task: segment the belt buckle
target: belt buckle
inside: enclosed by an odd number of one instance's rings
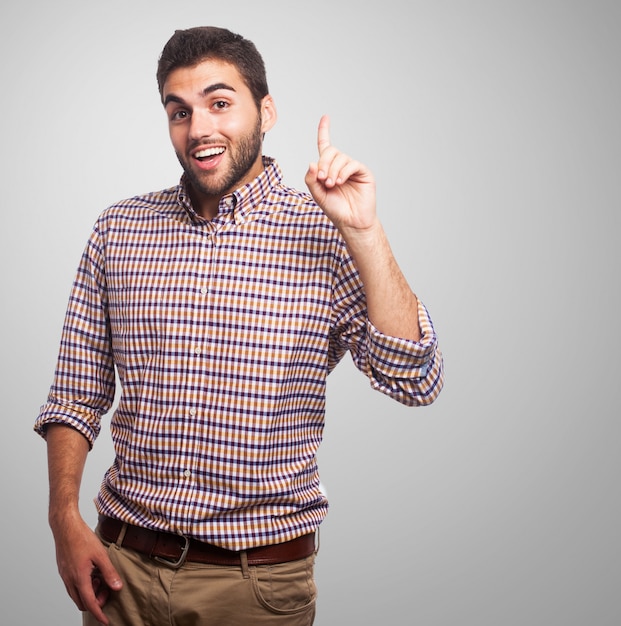
[[[190,538],[180,533],[177,535],[182,538],[185,542],[180,557],[175,561],[170,560],[163,557],[157,556],[153,556],[154,560],[161,563],[173,568],[174,569],[179,569],[184,563],[187,557],[188,552],[190,547]]]

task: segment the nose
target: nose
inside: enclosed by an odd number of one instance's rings
[[[215,125],[211,114],[207,111],[200,109],[196,109],[192,112],[190,124],[190,138],[193,140],[199,140],[202,138],[211,136],[213,134]]]

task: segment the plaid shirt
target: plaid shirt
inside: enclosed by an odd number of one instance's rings
[[[183,179],[178,187],[122,201],[101,213],[86,247],[70,297],[53,385],[34,427],[43,436],[48,423],[64,423],[80,431],[92,445],[100,429],[100,420],[114,402],[116,365],[122,393],[110,424],[116,455],[95,501],[99,512],[133,524],[189,536],[234,550],[286,541],[316,529],[327,512],[327,502],[319,487],[316,456],[324,425],[326,377],[347,351],[375,389],[411,406],[432,403],[442,387],[443,369],[432,324],[423,305],[419,304],[420,343],[384,336],[367,319],[363,290],[357,271],[337,230],[308,195],[284,186],[277,163],[265,156],[265,169],[254,181],[221,200],[218,216],[208,221],[193,212]]]

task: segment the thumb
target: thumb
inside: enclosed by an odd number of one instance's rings
[[[93,581],[93,586],[98,585],[98,587],[102,589],[107,587],[112,590],[117,591],[123,587],[123,583],[121,578],[117,571],[109,559],[109,558],[101,560],[98,564],[92,575]]]
[[[115,568],[109,560],[108,562],[100,566],[100,573],[106,585],[111,589],[116,591],[121,589],[123,587],[123,583],[120,576]]]
[[[318,163],[310,163],[305,178],[305,182],[311,194],[317,203],[321,205],[325,197],[325,188],[321,181],[318,178]]]
[[[92,591],[98,606],[103,607],[108,600],[111,591],[118,591],[122,588],[123,584],[119,575],[113,566],[111,564],[94,570],[91,576],[92,586]]]

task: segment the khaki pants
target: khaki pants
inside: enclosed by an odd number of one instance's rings
[[[125,584],[119,593],[112,593],[103,610],[112,626],[257,626],[265,625],[294,626],[311,626],[314,622],[316,591],[314,580],[314,555],[302,560],[269,566],[219,566],[186,562],[181,568],[175,569],[136,552],[112,544],[108,546],[109,556]],[[84,626],[97,626],[98,622],[89,613],[83,613]]]

